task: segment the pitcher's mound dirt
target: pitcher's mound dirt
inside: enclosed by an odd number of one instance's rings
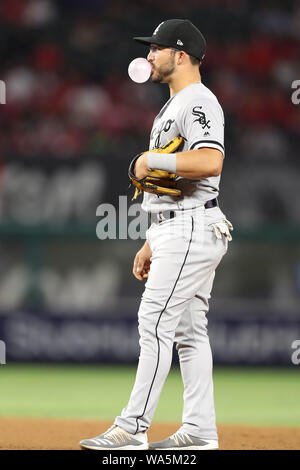
[[[0,418],[0,449],[27,449],[42,450],[51,449],[72,450],[79,449],[78,442],[82,439],[96,436],[106,430],[113,423],[101,421],[63,420],[54,419]],[[300,428],[265,427],[230,425],[218,425],[220,448],[222,450],[290,450],[300,449]],[[163,424],[153,423],[148,433],[149,442],[163,439],[177,430],[180,425],[174,424]]]

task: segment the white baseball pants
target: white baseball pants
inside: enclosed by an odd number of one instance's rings
[[[171,367],[174,340],[179,356],[181,374],[184,386],[184,404],[181,431],[203,439],[218,439],[216,426],[212,371],[212,355],[207,330],[207,313],[216,269],[228,247],[227,237],[217,237],[211,224],[225,218],[219,207],[208,209],[201,207],[196,209],[184,211],[174,218],[158,223],[153,223],[146,233],[152,252],[151,265],[149,275],[142,298],[138,314],[140,341],[140,354],[135,383],[128,404],[115,420],[116,424],[133,434],[147,430],[151,423],[163,385]],[[178,406],[176,401],[174,407]]]

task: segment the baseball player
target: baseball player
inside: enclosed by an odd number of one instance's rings
[[[135,383],[127,405],[116,419],[112,427],[99,436],[81,441],[80,447],[99,450],[137,449],[186,450],[206,450],[219,449],[215,415],[212,373],[212,356],[207,330],[207,313],[216,268],[227,250],[233,227],[218,206],[219,185],[224,157],[224,118],[222,109],[215,95],[202,83],[199,68],[205,55],[206,43],[202,34],[189,20],[171,19],[159,24],[151,37],[138,37],[133,39],[150,47],[147,59],[152,66],[151,79],[152,83],[168,83],[170,91],[170,98],[155,118],[151,133],[149,151],[143,153],[135,162],[135,177],[141,180],[148,177],[152,170],[163,170],[176,175],[176,187],[180,189],[180,195],[160,195],[144,192],[142,208],[151,215],[152,224],[147,232],[147,239],[136,255],[133,267],[133,274],[139,281],[146,280],[138,314],[140,341],[140,354]],[[182,425],[176,433],[159,442],[148,443],[147,432],[153,417],[163,385],[170,369],[174,341],[178,352],[181,374],[184,386],[184,403]],[[162,146],[177,136],[183,137],[180,151],[161,154],[150,151]]]

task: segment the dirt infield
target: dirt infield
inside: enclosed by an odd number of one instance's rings
[[[42,450],[51,449],[74,450],[79,449],[78,442],[82,439],[95,436],[107,429],[112,424],[111,422],[47,419],[40,419],[0,418],[0,449],[28,449]],[[268,450],[287,449],[291,450],[300,449],[300,428],[265,427],[230,425],[218,425],[220,445],[220,449],[225,450]],[[148,433],[149,441],[155,441],[164,438],[178,429],[178,424],[162,424],[154,423]]]

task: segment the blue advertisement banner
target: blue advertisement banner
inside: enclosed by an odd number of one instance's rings
[[[83,363],[95,362],[112,363],[136,363],[139,355],[139,343],[137,319],[127,316],[117,317],[112,315],[99,317],[84,315],[72,318],[68,315],[51,315],[46,312],[40,312],[36,314],[26,312],[20,313],[0,314],[0,340],[6,351],[6,362],[60,362]],[[215,364],[246,365],[293,365],[292,361],[295,345],[300,344],[300,325],[299,316],[291,315],[267,315],[263,317],[243,313],[240,317],[210,312],[208,330]],[[177,361],[176,353],[173,361]]]

